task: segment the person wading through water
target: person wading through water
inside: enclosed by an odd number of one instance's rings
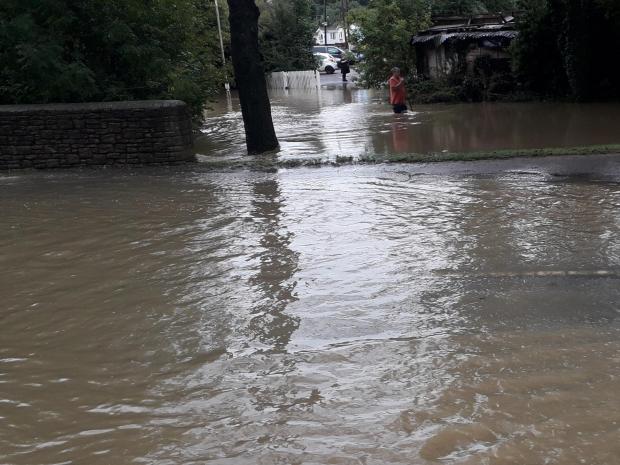
[[[392,74],[388,82],[390,94],[390,102],[393,106],[394,113],[401,113],[407,111],[405,81],[403,77],[401,76],[399,68],[395,67],[391,70]]]

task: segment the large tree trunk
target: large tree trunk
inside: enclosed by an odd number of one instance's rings
[[[266,86],[266,82],[258,45],[258,25],[259,11],[254,0],[228,0],[231,40],[232,47],[231,51],[236,83],[238,88],[245,128],[248,153],[255,154],[277,149],[278,143],[272,121],[270,104]]]

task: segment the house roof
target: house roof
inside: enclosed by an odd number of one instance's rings
[[[411,37],[411,45],[425,44],[433,41],[437,46],[449,41],[473,40],[478,39],[506,39],[511,40],[518,36],[514,15],[509,15],[497,14],[491,15],[484,15],[441,17],[433,18],[433,26]]]

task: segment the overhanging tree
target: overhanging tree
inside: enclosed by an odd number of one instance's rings
[[[242,111],[246,136],[247,153],[258,154],[278,148],[278,142],[273,125],[270,104],[266,86],[266,82],[258,44],[258,21],[260,13],[258,8],[253,0],[228,0],[231,41],[232,60]]]

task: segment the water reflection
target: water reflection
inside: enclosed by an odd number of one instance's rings
[[[286,311],[288,304],[297,300],[295,293],[296,283],[293,279],[298,263],[298,254],[290,249],[292,235],[281,222],[283,201],[277,180],[273,179],[253,184],[253,216],[258,225],[260,237],[259,243],[261,249],[255,257],[260,262],[258,272],[250,280],[251,284],[259,289],[259,294],[251,312],[251,319],[248,328],[252,337],[276,351],[283,351],[287,346],[293,333],[299,325],[299,318],[289,315]]]

